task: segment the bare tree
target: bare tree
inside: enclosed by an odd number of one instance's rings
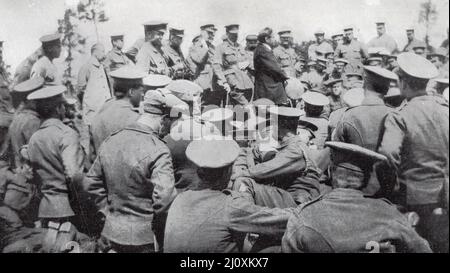
[[[97,41],[99,40],[98,29],[98,24],[108,21],[109,19],[105,14],[103,1],[99,0],[80,0],[77,7],[78,18],[83,21],[88,21],[92,22],[95,28],[96,37]]]
[[[437,19],[438,13],[436,6],[432,1],[433,0],[429,0],[426,2],[421,3],[421,9],[419,13],[419,20],[418,18],[419,23],[420,23],[424,24],[425,28],[425,37],[424,39],[427,46],[428,50],[432,49],[430,42],[429,36],[431,28],[435,24]]]

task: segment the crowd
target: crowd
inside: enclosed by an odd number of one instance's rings
[[[364,44],[353,35],[354,27],[347,26],[327,39],[324,30],[315,31],[316,40],[303,53],[293,49],[292,29],[282,28],[276,34],[269,26],[246,38],[246,46],[239,44],[239,24],[225,25],[226,34],[218,45],[213,45],[217,29],[214,24],[203,24],[185,56],[181,51],[185,29],[169,27],[167,22],[151,21],[144,24],[145,39],[138,40],[128,49],[124,50],[124,34],[111,34],[111,49],[107,54],[104,44],[96,43],[91,48],[91,57],[79,70],[75,93],[67,89],[53,60],[60,58],[62,47],[60,33],[41,36],[42,46],[19,65],[10,84],[2,78],[0,89],[0,251],[5,252],[202,252],[372,252],[448,252],[449,155],[448,40],[434,50],[415,37],[413,28],[406,29],[408,43],[400,49],[393,37],[387,34],[385,22],[376,22],[377,37]]]

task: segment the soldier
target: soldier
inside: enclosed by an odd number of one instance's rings
[[[325,93],[324,82],[327,75],[325,71],[327,67],[327,60],[321,57],[316,57],[316,63],[315,61],[313,66],[311,62],[310,70],[307,74],[306,73],[302,79],[300,80],[308,82],[309,86],[314,89],[318,90],[322,93]]]
[[[34,77],[38,76],[44,78],[45,82],[50,82],[54,84],[61,84],[61,80],[56,67],[52,62],[60,56],[62,48],[61,43],[61,34],[52,34],[50,35],[45,35],[40,38],[42,45],[43,56],[36,61],[32,67],[30,74],[30,77]]]
[[[106,57],[104,46],[101,44],[94,44],[91,48],[91,57],[88,62],[81,67],[78,73],[77,90],[78,88],[78,97],[82,105],[83,115],[83,119],[86,124],[90,125],[94,116],[95,116],[106,101],[112,97],[109,80],[106,71],[105,66],[102,64]]]
[[[206,24],[200,27],[202,33],[193,39],[193,45],[190,47],[187,59],[187,63],[190,69],[194,74],[194,82],[201,86],[203,90],[201,98],[201,102],[203,106],[208,105],[220,105],[223,97],[223,90],[213,90],[212,81],[213,77],[212,60],[215,48],[213,44],[215,35],[217,30],[213,24]]]
[[[36,102],[36,109],[42,120],[40,127],[31,137],[29,141],[28,154],[31,165],[39,180],[39,190],[42,195],[39,206],[38,216],[40,220],[40,225],[44,228],[55,229],[62,232],[77,229],[73,225],[76,220],[77,202],[76,193],[72,183],[82,176],[84,159],[84,153],[80,145],[78,134],[71,128],[63,124],[62,120],[64,119],[65,111],[64,105],[65,101],[62,93],[67,91],[64,86],[48,86],[40,89],[28,95],[27,99],[32,100]],[[49,236],[48,240],[53,239]]]
[[[195,83],[185,80],[174,80],[166,87],[174,95],[187,104],[189,107],[188,111],[184,112],[180,118],[173,125],[170,132],[164,139],[171,153],[174,170],[175,180],[175,186],[178,192],[196,188],[198,184],[197,168],[192,162],[187,159],[185,152],[187,147],[193,140],[204,139],[211,135],[221,136],[220,131],[212,124],[208,122],[200,120],[199,118],[194,116],[194,104],[195,98],[202,92],[202,88]]]
[[[403,50],[403,52],[408,52],[413,50],[413,47],[419,44],[424,44],[424,42],[419,40],[415,38],[415,29],[412,27],[406,29],[407,40],[408,40]]]
[[[372,56],[368,58],[367,59],[367,66],[373,66],[380,67],[381,69],[383,61],[382,57],[376,56]]]
[[[314,34],[316,38],[316,42],[312,44],[308,47],[308,58],[312,60],[316,60],[316,58],[320,55],[317,55],[317,52],[327,52],[334,51],[331,45],[326,41],[325,40],[325,33],[324,31],[319,29]],[[322,55],[319,56],[323,57]]]
[[[245,49],[246,55],[246,59],[249,63],[248,71],[249,77],[250,75],[252,80],[254,83],[254,52],[258,44],[257,35],[247,35],[246,38],[246,45]]]
[[[429,245],[424,239],[420,237],[409,223],[407,218],[398,211],[396,207],[387,200],[366,198],[361,190],[367,185],[367,177],[375,163],[385,161],[386,157],[382,155],[355,145],[336,142],[327,142],[327,146],[332,149],[331,156],[332,162],[331,166],[333,190],[308,203],[298,207],[295,214],[289,219],[286,231],[282,241],[282,252],[292,253],[296,252],[329,253],[370,252],[374,246],[379,252],[431,252]],[[331,229],[330,223],[334,223]],[[348,240],[349,236],[353,240]]]
[[[333,53],[336,49],[336,48],[344,43],[344,34],[342,32],[338,32],[340,33],[333,34],[331,37],[333,41]]]
[[[343,92],[343,84],[342,86],[343,80],[341,79],[332,79],[327,82],[326,81],[326,86],[330,89],[329,96],[328,96],[330,103],[329,105],[330,109],[330,113],[331,113],[339,109],[344,107],[344,103],[342,98]]]
[[[368,51],[366,46],[354,37],[354,27],[348,26],[344,28],[345,35],[344,38],[344,43],[336,48],[335,53],[335,58],[342,58],[346,59],[349,63],[347,67],[349,73],[351,68],[352,72],[362,72],[362,64],[364,60],[368,57]]]
[[[18,65],[15,71],[11,87],[12,88],[16,85],[24,81],[29,79],[31,74],[31,70],[33,66],[39,58],[40,59],[43,55],[43,51],[41,46],[36,50]]]
[[[152,21],[142,24],[144,25],[145,35],[146,36],[144,44],[140,48],[136,57],[136,66],[144,72],[148,74],[159,74],[163,75],[170,76],[171,72],[168,65],[168,61],[167,57],[162,50],[162,40],[167,28],[167,23],[158,21]]]
[[[389,71],[393,71],[398,67],[397,60],[397,53],[394,53],[389,56],[388,55],[386,69],[391,70]]]
[[[184,35],[184,30],[171,27],[169,30],[169,40],[163,44],[162,50],[167,57],[168,61],[168,65],[171,71],[172,79],[188,79],[191,77],[190,72],[185,62],[184,56],[181,50],[181,45],[183,41]]]
[[[401,107],[387,116],[384,125],[381,143],[378,150],[382,154],[386,155],[389,161],[389,166],[397,175],[400,186],[396,200],[400,204],[406,207],[407,211],[414,211],[419,215],[420,219],[417,229],[419,233],[430,242],[433,250],[448,252],[448,217],[439,212],[439,208],[445,208],[448,204],[448,199],[443,201],[445,182],[448,187],[449,167],[448,155],[449,139],[449,116],[448,103],[440,96],[428,96],[425,89],[429,80],[437,76],[438,72],[431,62],[420,56],[410,53],[403,53],[398,56],[399,69],[398,73],[400,90],[407,100]]]
[[[397,50],[397,44],[395,40],[389,35],[386,32],[385,22],[376,22],[377,30],[377,34],[378,36],[369,41],[368,46],[369,47],[381,47],[385,48],[391,53]]]
[[[113,47],[111,51],[106,55],[106,59],[104,60],[104,64],[106,71],[107,69],[108,74],[126,65],[130,65],[132,61],[128,58],[122,50],[123,49],[124,41],[124,35],[122,34],[116,34],[111,36],[111,42]]]
[[[292,37],[291,30],[282,30],[278,32],[280,39],[280,45],[273,49],[273,52],[280,66],[288,77],[295,77],[295,65],[297,61],[298,57],[295,51],[292,47]]]
[[[312,90],[303,94],[302,98],[304,102],[304,108],[306,115],[300,119],[306,121],[313,123],[318,129],[316,133],[316,138],[312,141],[318,149],[323,149],[326,140],[328,135],[328,120],[329,110],[325,109],[330,103],[329,99],[324,95],[318,91]]]
[[[363,86],[363,77],[361,73],[357,72],[355,72],[345,73],[344,86],[347,89],[358,88],[362,88]]]
[[[443,48],[438,48],[435,52],[428,54],[427,57],[434,65],[438,70],[439,74],[439,77],[446,78],[450,77],[449,76],[448,65],[448,52]]]
[[[114,85],[113,89],[115,98],[105,103],[101,110],[94,116],[90,129],[92,147],[94,155],[98,154],[101,145],[106,138],[111,134],[122,129],[131,123],[133,123],[138,119],[139,114],[135,109],[139,107],[141,101],[144,94],[143,78],[147,75],[143,72],[128,66],[124,66],[110,73],[114,81]]]
[[[8,149],[8,130],[13,118],[13,114],[14,114],[13,110],[12,101],[10,93],[6,84],[0,83],[0,162],[6,159],[7,158],[3,158]],[[1,163],[0,164],[0,169],[2,168]]]
[[[237,41],[238,39],[239,25],[235,24],[225,26],[227,38],[227,40],[225,41],[216,48],[212,63],[214,74],[217,78],[216,82],[219,88],[225,90],[229,95],[231,99],[231,104],[246,105],[250,102],[253,96],[253,82],[245,71],[248,68],[249,64],[246,60],[246,54],[244,49]]]
[[[330,74],[328,75],[327,80],[334,79],[339,79],[344,80],[345,77],[344,74],[346,70],[346,66],[348,65],[348,61],[344,59],[338,59],[334,60],[334,67]]]
[[[270,236],[279,240],[284,230],[287,219],[290,215],[290,209],[266,208],[255,205],[251,196],[245,191],[246,187],[242,187],[240,192],[231,191],[226,189],[229,182],[232,166],[240,151],[238,144],[232,140],[195,140],[189,144],[186,150],[186,157],[198,167],[199,184],[197,190],[190,190],[182,193],[176,197],[170,208],[167,220],[165,235],[165,252],[190,253],[219,253],[242,252],[242,244],[246,233],[255,233]]]
[[[97,207],[98,211],[105,214],[105,222],[100,241],[100,250],[104,252],[153,252],[159,249],[158,244],[162,245],[162,232],[164,228],[164,214],[175,196],[173,167],[169,150],[161,139],[169,132],[172,122],[178,118],[178,112],[172,111],[175,106],[184,103],[166,91],[160,89],[146,93],[143,104],[144,112],[137,121],[114,133],[103,142],[98,155],[92,167],[82,182],[83,187]]]

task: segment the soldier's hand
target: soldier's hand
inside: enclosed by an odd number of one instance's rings
[[[16,174],[22,175],[24,177],[28,180],[31,180],[33,177],[33,171],[31,167],[26,164],[23,165],[19,167],[14,170]]]
[[[223,86],[226,92],[229,93],[231,92],[231,88],[229,84],[227,83],[226,82]]]

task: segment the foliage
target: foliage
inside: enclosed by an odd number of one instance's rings
[[[424,24],[425,26],[426,33],[425,35],[425,39],[424,39],[428,49],[430,49],[431,48],[430,43],[429,34],[432,27],[436,22],[438,16],[438,12],[436,6],[432,1],[433,0],[428,0],[427,2],[423,2],[420,6],[419,19],[418,18],[419,23]]]

